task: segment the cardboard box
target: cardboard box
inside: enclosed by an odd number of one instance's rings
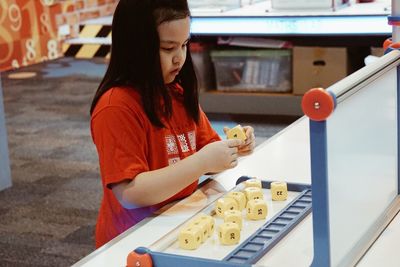
[[[346,77],[348,73],[348,64],[347,49],[340,47],[293,47],[293,94],[302,95],[310,89],[318,87],[326,88],[338,81]]]
[[[287,49],[254,49],[252,50],[215,50],[211,52],[211,57],[214,67],[216,76],[217,90],[226,91],[242,91],[247,92],[251,91],[258,92],[290,92],[292,87],[291,82],[291,50]]]
[[[373,56],[380,57],[384,55],[384,49],[381,47],[373,47],[369,48],[371,49],[371,55]]]

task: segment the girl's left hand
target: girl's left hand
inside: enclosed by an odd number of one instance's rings
[[[245,140],[245,144],[238,147],[238,155],[241,156],[245,156],[250,154],[254,151],[255,145],[255,138],[254,131],[253,127],[249,126],[245,126],[243,127],[242,127],[245,132],[247,139]],[[223,128],[224,132],[227,133],[230,129],[231,128],[225,127]]]

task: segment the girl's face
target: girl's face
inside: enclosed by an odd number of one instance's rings
[[[169,21],[161,23],[158,27],[158,31],[160,42],[160,58],[163,78],[165,84],[173,82],[175,78],[178,74],[184,63],[186,58],[187,49],[187,45],[189,40],[190,32],[190,19],[188,16],[187,18]]]

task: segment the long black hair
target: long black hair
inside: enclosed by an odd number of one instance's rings
[[[160,43],[157,26],[164,22],[185,18],[190,16],[187,0],[120,0],[114,13],[112,25],[112,34],[111,57],[106,73],[95,94],[90,111],[91,115],[101,96],[112,87],[119,86],[127,86],[133,90],[138,90],[142,101],[144,110],[152,124],[159,127],[164,127],[161,120],[162,116],[170,117],[172,113],[172,102],[168,88],[163,79],[159,53]],[[179,82],[184,89],[184,105],[187,112],[197,124],[199,120],[198,87],[189,47],[188,48],[185,62],[174,82]]]

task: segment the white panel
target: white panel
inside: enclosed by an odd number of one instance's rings
[[[193,17],[190,31],[194,34],[203,35],[220,35],[233,34],[238,35],[242,34],[263,35],[326,35],[335,35],[339,34],[344,35],[348,34],[357,35],[373,34],[386,35],[391,32],[391,28],[387,23],[387,21],[380,16],[322,16],[300,17],[247,17],[243,18],[237,17]]]
[[[331,251],[331,260],[332,266],[338,266],[348,253],[350,253],[357,243],[368,231],[397,195],[398,182],[397,169],[397,140],[396,67],[340,103],[334,113],[327,119],[328,175]]]

